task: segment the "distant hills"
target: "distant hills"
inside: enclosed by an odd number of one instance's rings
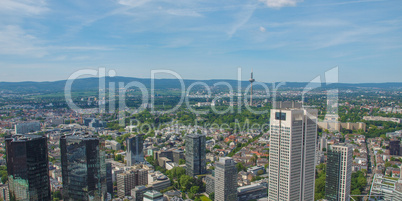
[[[59,80],[61,81],[29,82],[0,82],[0,91],[6,92],[23,93],[44,93],[63,92],[67,80]],[[334,84],[320,86],[324,89],[332,88],[347,89],[367,88],[390,89],[402,89],[402,83],[360,83],[356,84],[344,83],[337,83]],[[72,87],[72,91],[97,91],[99,84],[99,78],[95,78],[83,78],[74,80]],[[108,83],[114,82],[117,88],[120,82],[126,84],[135,81],[142,83],[146,88],[151,89],[151,78],[142,78],[124,77],[118,76],[120,77],[105,77],[106,88],[110,88]],[[155,90],[159,90],[180,89],[181,85],[178,79],[155,79]],[[183,80],[186,89],[192,84],[196,82],[202,82],[210,86],[220,82],[225,82],[229,84],[236,90],[238,85],[237,80],[187,80]],[[280,88],[299,88],[301,89],[307,86],[308,82],[285,82],[287,83]],[[242,88],[246,88],[249,84],[249,81],[241,81]],[[262,89],[262,87],[255,83],[255,89]],[[272,83],[264,83],[271,89]],[[313,83],[309,86],[318,86],[318,83]],[[199,84],[197,87],[201,87]],[[223,88],[225,86],[219,86]]]

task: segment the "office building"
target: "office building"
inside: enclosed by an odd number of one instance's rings
[[[263,185],[267,183],[257,183],[259,184],[254,184],[241,187],[237,188],[237,192],[238,200],[241,201],[257,200],[261,198],[265,198],[268,196],[268,192],[267,185]]]
[[[4,201],[9,201],[10,199],[9,191],[8,188],[8,184],[0,184],[0,198]]]
[[[144,162],[143,144],[144,142],[144,134],[139,134],[133,137],[127,138],[126,145],[127,143],[127,165],[129,166],[133,166],[135,163]]]
[[[46,201],[51,200],[48,161],[47,137],[35,135],[13,135],[6,138],[5,142],[6,146],[6,151],[7,169],[10,198],[12,197],[18,200],[33,200]]]
[[[17,123],[15,126],[15,134],[24,134],[36,132],[41,130],[40,122],[39,122],[33,121],[35,122],[31,122]]]
[[[107,181],[106,174],[105,151],[104,147],[105,143],[103,139],[100,139],[95,136],[87,135],[65,135],[60,138],[61,159],[63,187],[63,200],[67,201],[80,200],[106,200],[107,196]]]
[[[235,163],[233,159],[229,157],[222,157],[218,160],[220,161],[216,163],[215,174],[215,201],[232,201],[237,200],[237,169],[235,165]]]
[[[163,201],[163,196],[160,192],[153,190],[152,191],[148,191],[144,193],[144,199],[142,200],[147,201]]]
[[[106,163],[106,181],[107,191],[113,198],[113,181],[112,168],[112,164],[110,163]]]
[[[206,136],[204,135],[192,134],[188,134],[186,137],[185,148],[186,146],[186,154],[185,152],[186,160],[186,174],[193,177],[197,175],[205,174],[206,172]]]
[[[123,198],[130,195],[131,194],[131,190],[135,188],[135,186],[142,185],[147,185],[148,183],[148,171],[144,169],[133,169],[117,175],[117,193],[118,197]]]
[[[206,192],[208,195],[214,192],[215,192],[215,180],[214,173],[213,171],[213,175],[206,175],[205,179],[206,185]]]
[[[138,186],[135,187],[135,188],[131,190],[131,196],[134,200],[135,201],[143,201],[144,197],[144,193],[149,190],[146,186],[142,185]]]
[[[389,143],[390,156],[391,155],[399,156],[401,155],[400,152],[401,147],[400,145],[400,141],[398,140],[391,140]]]
[[[269,200],[290,200],[294,201],[299,200],[314,200],[315,178],[315,159],[317,128],[317,110],[308,110],[300,108],[286,108],[284,109],[272,109],[270,120],[270,137],[271,141],[270,148],[269,175]]]
[[[329,150],[327,152],[327,159],[326,180],[326,184],[325,188],[326,194],[326,199],[329,201],[349,201],[350,199],[351,178],[353,161],[352,155],[353,156],[352,148],[344,144],[340,144],[336,145],[329,146]]]

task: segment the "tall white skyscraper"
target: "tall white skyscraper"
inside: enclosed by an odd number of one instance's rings
[[[353,155],[352,148],[344,144],[340,144],[338,145],[334,145],[330,146],[327,152],[326,187],[326,199],[330,201],[350,201],[351,178],[352,172]]]
[[[269,195],[268,197],[270,201],[286,200],[297,201],[307,201],[314,200],[315,178],[315,157],[317,129],[317,110],[310,110],[298,108],[291,108],[287,109],[272,109],[270,120],[270,138],[271,142],[270,146],[269,177]]]
[[[233,159],[229,157],[221,157],[217,163],[216,162],[215,175],[215,201],[236,201],[237,199],[237,169],[235,165],[235,163]]]

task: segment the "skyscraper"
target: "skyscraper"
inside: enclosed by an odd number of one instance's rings
[[[50,186],[48,170],[48,159],[47,138],[43,136],[33,135],[16,135],[6,138],[6,148],[8,180],[10,199],[15,198],[15,200],[34,200],[47,201],[51,199],[50,190]]]
[[[390,155],[400,156],[400,141],[398,140],[390,140],[389,145]]]
[[[237,199],[237,167],[236,169],[235,163],[233,159],[229,157],[222,157],[218,160],[220,161],[216,163],[215,176],[215,200],[218,201],[236,201]]]
[[[353,161],[352,157],[353,155],[352,148],[344,144],[340,144],[338,145],[333,145],[328,148],[330,148],[327,152],[327,158],[326,181],[326,199],[329,201],[349,201],[350,199],[351,178],[352,170],[352,165]]]
[[[71,200],[106,200],[107,186],[105,157],[104,144],[104,140],[99,139],[95,136],[85,135],[67,135],[61,137],[60,142],[62,171],[63,189],[63,199],[67,201]]]
[[[197,175],[204,174],[206,173],[206,136],[204,135],[192,134],[188,134],[186,137],[186,143],[185,141],[186,151],[186,174],[193,177]]]
[[[269,200],[290,200],[294,201],[299,200],[314,200],[315,164],[315,156],[316,144],[317,126],[316,119],[317,111],[298,108],[289,108],[287,109],[272,109],[270,120],[270,134],[271,142],[270,146],[269,177]]]
[[[139,134],[133,137],[127,138],[126,145],[127,143],[127,165],[131,166],[139,162],[144,162],[143,144],[144,142],[143,137],[144,139],[144,134]]]
[[[113,198],[113,181],[112,168],[112,164],[110,163],[106,163],[106,179],[107,191]]]

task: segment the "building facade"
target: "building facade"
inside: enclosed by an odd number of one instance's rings
[[[103,139],[99,139],[95,136],[85,135],[68,135],[60,137],[61,161],[62,169],[63,191],[63,200],[69,201],[78,200],[106,200],[107,196],[107,183],[106,172],[105,153],[104,148],[105,144]]]
[[[48,161],[47,139],[45,136],[31,135],[15,135],[10,137],[6,137],[6,153],[8,180],[10,199],[19,200],[33,200],[46,201],[51,200]]]
[[[400,145],[400,141],[398,140],[391,140],[389,143],[390,156],[391,155],[399,156],[401,155],[400,152],[401,147]]]
[[[127,143],[127,165],[130,166],[134,165],[136,163],[140,162],[144,162],[143,144],[144,142],[143,137],[144,139],[144,134],[139,134],[133,137],[127,138],[126,145]]]
[[[163,198],[163,194],[160,193],[160,192],[153,190],[151,191],[149,191],[145,192],[143,196],[145,198],[142,200],[147,201],[161,201],[165,200]]]
[[[186,150],[186,154],[185,152],[186,160],[186,174],[193,177],[197,175],[205,174],[206,172],[206,136],[204,135],[192,134],[188,134],[186,137],[186,144],[185,142]]]
[[[270,120],[270,133],[271,139],[270,150],[269,173],[269,195],[268,197],[270,201],[283,200],[301,201],[302,200],[314,200],[315,178],[315,157],[317,129],[317,110],[308,110],[300,108],[289,108],[287,109],[272,109]]]
[[[353,161],[352,155],[353,156],[352,148],[344,144],[339,145],[334,145],[330,146],[327,152],[327,158],[326,181],[326,199],[329,201],[349,201],[350,199],[351,178]]]
[[[229,157],[223,157],[218,160],[220,161],[216,163],[215,174],[215,201],[233,201],[237,200],[237,169],[235,165],[235,163],[233,159]]]
[[[40,122],[39,122],[33,121],[35,122],[29,122],[19,123],[15,125],[15,133],[18,134],[25,134],[33,132],[40,131],[41,129]]]
[[[142,185],[147,185],[148,183],[148,171],[144,169],[134,169],[136,170],[131,170],[117,175],[117,193],[120,198],[125,198],[123,197],[128,196],[131,194],[131,190],[135,188],[135,186]]]

